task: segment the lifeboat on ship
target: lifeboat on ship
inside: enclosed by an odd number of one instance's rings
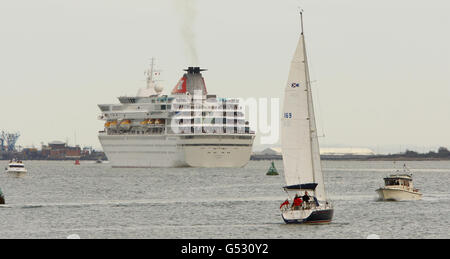
[[[147,126],[149,124],[150,120],[151,119],[147,119],[142,121],[139,123],[143,126]]]
[[[118,123],[116,120],[114,121],[110,121],[108,125],[108,121],[105,125],[105,127],[107,123],[109,128],[114,127],[116,127]]]
[[[156,125],[164,125],[165,124],[165,120],[163,119],[156,119],[155,122]]]
[[[122,128],[126,129],[130,129],[131,125],[131,120],[126,119],[126,120],[121,121],[120,126]]]

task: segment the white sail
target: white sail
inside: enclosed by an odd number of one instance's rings
[[[317,199],[323,201],[327,199],[325,189],[322,169],[320,155],[320,146],[319,146],[317,130],[315,116],[313,101],[312,92],[311,88],[307,58],[305,53],[305,57],[307,66],[306,72],[309,91],[308,90],[309,98],[309,109],[310,119],[311,145],[311,150],[313,162],[313,166],[314,182],[318,184],[316,188],[315,193]]]
[[[297,47],[294,57],[291,63],[291,67],[287,84],[285,90],[284,104],[282,118],[282,126],[281,139],[285,178],[287,186],[305,183],[313,183],[313,171],[311,147],[311,141],[309,115],[308,108],[308,96],[306,78],[306,66],[304,53],[303,36],[302,35]]]
[[[304,37],[302,33],[292,62],[288,81],[285,90],[284,104],[282,118],[282,148],[285,178],[287,186],[312,183],[317,183],[315,194],[318,200],[326,200],[320,161],[319,143],[318,143],[312,96],[309,77],[307,60]]]

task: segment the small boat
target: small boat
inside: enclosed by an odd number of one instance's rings
[[[284,202],[280,208],[284,222],[288,224],[319,223],[328,223],[332,221],[334,210],[332,204],[327,198],[325,189],[320,156],[317,129],[315,119],[313,102],[303,28],[303,16],[301,12],[301,24],[302,30],[296,51],[292,60],[291,65],[288,82],[285,87],[283,112],[281,130],[281,138],[284,173],[286,184],[284,188],[289,197],[296,196],[293,200],[292,207],[289,203],[289,199]]]
[[[2,191],[0,187],[0,205],[4,205],[5,203],[5,198],[2,192]]]
[[[95,163],[100,164],[104,162],[100,159],[99,159],[95,161],[97,162]]]
[[[415,200],[419,200],[423,197],[419,190],[414,188],[413,183],[412,175],[409,169],[404,164],[404,170],[403,174],[398,171],[397,170],[397,174],[393,174],[385,178],[384,177],[385,186],[376,190],[379,196],[379,200],[390,201],[398,201]]]
[[[109,127],[116,127],[118,125],[118,121],[116,120],[112,121],[111,121],[108,126]]]
[[[26,169],[24,164],[22,161],[18,160],[11,160],[7,167],[5,169],[6,173],[17,174],[23,174],[27,173],[27,169]]]
[[[149,124],[150,120],[151,119],[147,119],[142,121],[139,123],[143,126],[147,126]]]
[[[276,175],[280,175],[279,174],[276,168],[275,167],[274,163],[272,160],[271,166],[268,171],[266,175],[272,176]]]
[[[80,165],[80,161],[78,160],[76,160],[75,163],[75,165]]]

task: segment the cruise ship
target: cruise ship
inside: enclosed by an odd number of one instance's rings
[[[99,140],[105,153],[113,167],[126,168],[181,167],[244,167],[250,159],[255,133],[250,128],[245,118],[244,110],[238,99],[228,98],[219,98],[215,95],[208,93],[202,73],[205,70],[198,67],[189,67],[169,95],[162,95],[162,89],[154,78],[158,73],[154,71],[152,63],[151,69],[147,73],[147,87],[139,90],[136,97],[119,97],[120,104],[104,104],[98,105],[101,111],[99,119],[105,121],[104,129],[99,132]]]

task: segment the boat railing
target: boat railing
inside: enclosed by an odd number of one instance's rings
[[[318,208],[322,207],[327,208],[332,208],[331,205],[332,204],[327,203],[324,205],[317,205],[317,203],[313,200],[311,200],[307,202],[301,202],[303,203],[299,206],[292,206],[292,204],[290,204],[287,206],[283,206],[281,210],[282,212],[300,210],[309,210],[314,208]]]

